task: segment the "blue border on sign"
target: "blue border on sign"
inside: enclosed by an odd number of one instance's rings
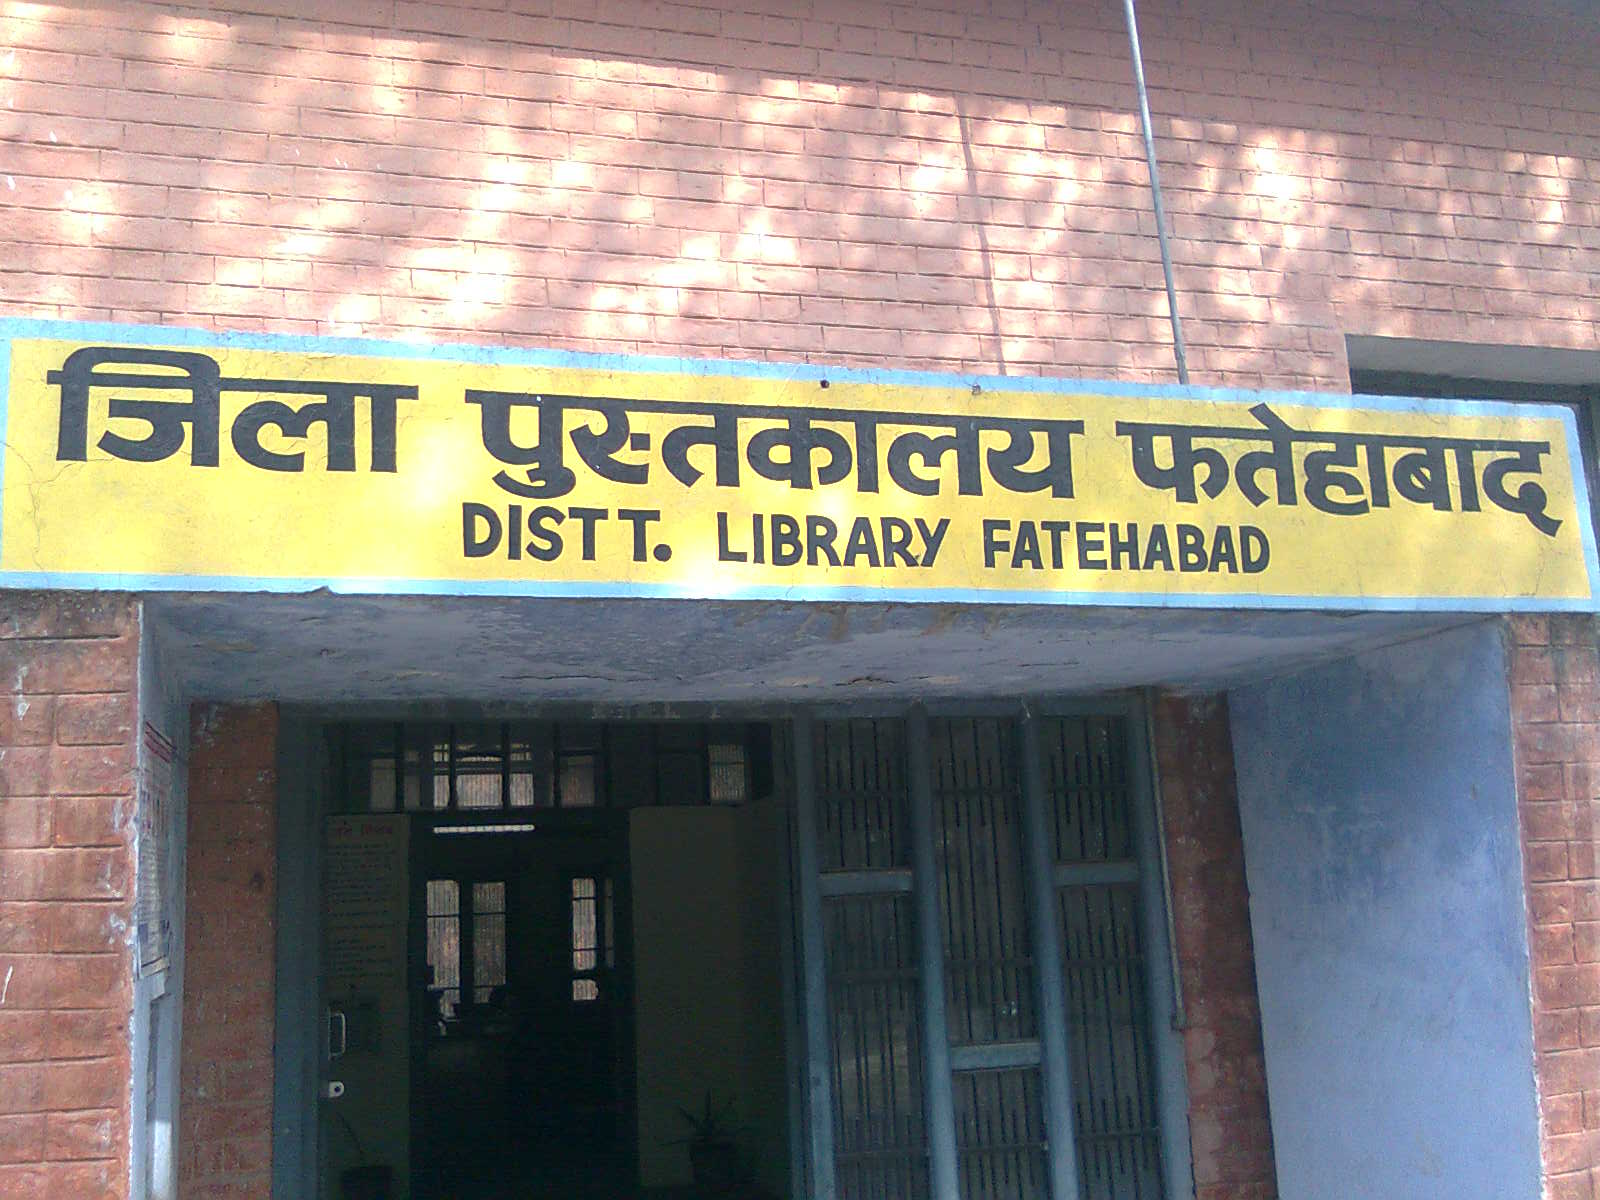
[[[537,581],[408,580],[379,578],[297,578],[0,571],[0,586],[35,589],[302,595],[318,591],[350,596],[397,596],[742,601],[985,604],[1022,604],[1065,607],[1121,607],[1257,611],[1444,612],[1486,613],[1594,611],[1593,602],[1582,598],[1326,597],[1252,593],[1119,593],[974,589],[754,586],[713,591],[672,585]]]
[[[982,388],[985,392],[1174,399],[1223,403],[1278,402],[1309,407],[1466,415],[1536,417],[1563,422],[1590,591],[1589,599],[1411,596],[1326,597],[1272,594],[1067,592],[1034,590],[760,586],[715,590],[655,584],[322,578],[0,571],[0,587],[89,590],[288,593],[322,590],[348,595],[396,595],[944,603],[1265,610],[1521,612],[1600,611],[1600,576],[1591,506],[1574,412],[1564,405],[1243,389],[839,367],[801,364],[394,341],[362,338],[213,331],[179,327],[5,318],[0,323],[0,444],[5,437],[12,340],[21,338],[100,342],[104,344],[243,349],[487,365],[727,378],[751,378],[929,388]],[[0,454],[0,483],[3,487],[4,456]]]
[[[4,495],[4,477],[7,454],[9,447],[7,436],[8,428],[8,414],[9,384],[11,372],[11,337],[7,334],[0,342],[0,498]],[[4,534],[3,521],[0,521],[0,555],[3,555],[4,544],[3,540]],[[0,583],[3,583],[7,573],[0,571]],[[0,327],[4,326],[7,322],[0,322]]]

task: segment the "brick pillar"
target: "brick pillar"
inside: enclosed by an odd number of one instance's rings
[[[1516,617],[1509,624],[1511,693],[1518,791],[1530,928],[1534,1036],[1545,1196],[1550,1200],[1600,1200],[1600,879],[1596,870],[1596,850],[1600,840],[1600,657],[1595,620],[1590,616]]]
[[[8,690],[0,705],[0,1195],[10,1200],[119,1200],[127,1195],[132,979],[138,612],[136,602],[124,596],[4,592],[0,594],[0,677]]]
[[[1178,955],[1186,1021],[1184,1036],[1190,1110],[1190,1130],[1197,1200],[1269,1200],[1276,1196],[1276,1178],[1243,851],[1228,714],[1225,699],[1161,696],[1153,712],[1157,765],[1162,792]]]
[[[180,1200],[266,1200],[270,1196],[275,978],[275,844],[277,711],[274,705],[196,707],[191,716],[185,955],[178,1147]]]

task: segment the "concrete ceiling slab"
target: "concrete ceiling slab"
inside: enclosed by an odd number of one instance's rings
[[[359,597],[315,593],[294,596],[192,594],[147,596],[146,617],[165,671],[190,699],[271,699],[315,705],[467,701],[490,704],[584,704],[609,705],[845,703],[886,699],[1088,694],[1153,685],[1212,690],[1483,618],[1439,614],[1198,611],[1112,608],[615,600]]]

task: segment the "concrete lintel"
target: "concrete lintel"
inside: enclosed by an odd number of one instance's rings
[[[146,607],[164,653],[191,696],[219,700],[261,698],[315,705],[472,700],[481,704],[618,706],[847,704],[920,698],[1090,694],[1147,686],[1217,690],[1482,618],[1464,614],[1277,612],[952,605],[388,597],[352,597],[318,593],[304,596],[184,594],[150,596]]]

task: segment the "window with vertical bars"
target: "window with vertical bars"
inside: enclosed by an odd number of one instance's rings
[[[430,1018],[446,1021],[453,1020],[459,1008],[461,979],[460,896],[459,884],[453,879],[429,880],[426,886],[426,960],[428,971],[428,990],[438,1009]]]
[[[840,1196],[865,1200],[919,1200],[929,1193],[924,1121],[920,992],[913,898],[908,894],[834,896],[824,900],[824,932],[836,1121],[835,1166]],[[909,861],[906,809],[905,747],[902,723],[890,720],[856,720],[818,723],[814,750],[821,864],[824,872],[888,872],[903,869]]]
[[[958,1169],[963,1200],[1049,1200],[1050,1183],[1031,920],[1059,921],[1081,1200],[1161,1200],[1163,1190],[1158,1123],[1127,726],[1122,718],[1088,717],[1042,721],[1041,736],[1055,903],[1047,914],[1031,914],[1024,866],[1020,737],[1010,718],[940,718],[928,722],[937,895],[943,953]],[[835,1165],[840,1195],[848,1200],[899,1200],[928,1194],[928,1154],[923,1111],[921,997],[908,833],[907,750],[900,721],[818,721],[813,752],[835,1115]]]
[[[590,876],[571,880],[571,909],[572,967],[576,973],[594,972],[599,960],[596,880]]]
[[[465,1005],[489,1005],[496,991],[507,983],[507,897],[505,881],[464,881],[457,879],[432,879],[426,883],[426,962],[428,970],[428,993],[434,1008],[429,1014],[430,1021],[447,1024],[460,1018]]]
[[[571,910],[570,933],[572,972],[572,998],[574,1002],[585,1003],[597,1000],[601,997],[601,973],[615,967],[615,928],[613,883],[611,879],[586,876],[571,879]]]
[[[474,1002],[481,1005],[489,1003],[496,988],[506,985],[506,884],[502,881],[472,883],[472,913],[473,935],[472,943]]]
[[[1106,716],[1047,721],[1041,731],[1046,781],[1053,820],[1053,856],[1066,881],[1074,864],[1123,864],[1128,882],[1068,884],[1057,889],[1058,915],[1062,927],[1080,1183],[1084,1200],[1161,1200],[1164,1191],[1155,1085],[1152,1014],[1149,1007],[1126,721]]]
[[[952,1046],[984,1047],[1037,1040],[1036,987],[1028,928],[1021,844],[1021,806],[1016,736],[1012,722],[999,719],[952,718],[930,721],[930,749],[949,1032]],[[965,1195],[973,1200],[1048,1200],[1040,1068],[956,1070],[954,1082],[958,1160]]]
[[[481,812],[551,808],[578,809],[664,805],[743,804],[752,797],[753,766],[749,746],[757,727],[731,722],[614,723],[531,721],[506,723],[400,724],[355,724],[342,727],[338,741],[351,809],[371,811],[442,811]]]

